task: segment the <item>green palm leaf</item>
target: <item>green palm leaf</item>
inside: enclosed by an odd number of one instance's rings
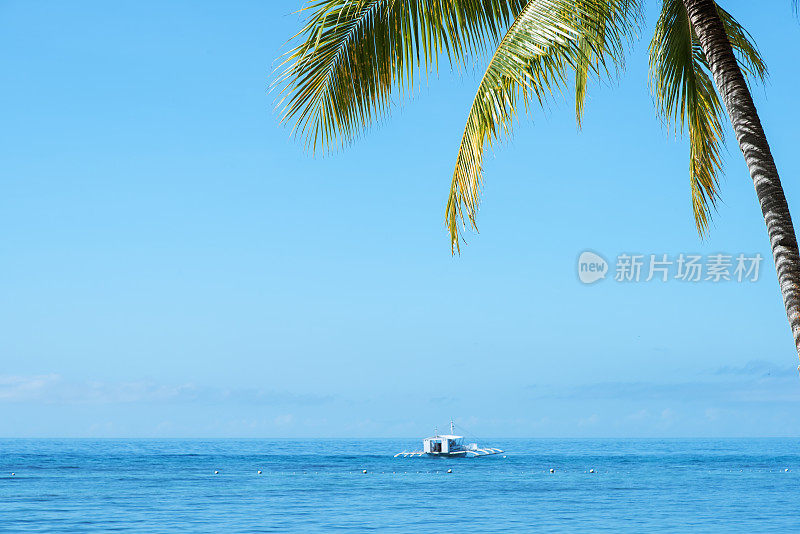
[[[576,14],[588,9],[595,20],[589,19],[587,23],[579,24],[580,32],[578,39],[579,52],[575,73],[576,111],[576,120],[580,129],[590,74],[603,70],[609,75],[605,55],[610,54],[617,75],[624,67],[624,41],[632,36],[632,31],[638,22],[641,14],[641,7],[638,2],[629,2],[616,0],[591,4],[577,7]],[[574,0],[578,3],[583,0]]]
[[[475,230],[482,178],[483,149],[510,132],[512,121],[520,109],[528,110],[533,101],[541,105],[557,91],[568,86],[568,74],[574,70],[577,100],[576,111],[579,123],[589,74],[607,71],[607,64],[621,65],[624,40],[632,35],[639,18],[640,7],[638,0],[531,0],[520,13],[501,41],[482,79],[468,116],[457,159],[446,209],[446,224],[449,229],[453,251],[460,250],[459,230],[469,223]]]
[[[724,141],[722,123],[724,111],[709,74],[708,62],[692,29],[682,0],[665,0],[649,50],[651,85],[656,101],[659,114],[667,125],[673,125],[682,132],[688,129],[690,149],[690,183],[693,211],[698,233],[702,236],[706,234],[712,210],[719,196],[719,175],[722,170],[721,146]],[[768,71],[748,32],[726,11],[716,6],[742,70],[748,78],[756,78],[763,81]]]
[[[294,133],[304,138],[312,150],[331,148],[349,142],[369,123],[386,116],[395,95],[414,89],[418,75],[438,68],[439,55],[444,54],[454,66],[463,65],[467,58],[484,50],[497,42],[505,29],[524,6],[526,0],[310,0],[302,11],[309,14],[305,27],[293,38],[300,43],[286,53],[279,68],[280,74],[273,85],[280,90],[281,122],[295,122]]]

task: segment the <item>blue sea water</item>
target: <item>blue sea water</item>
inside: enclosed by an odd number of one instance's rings
[[[536,531],[541,532],[725,532],[800,532],[800,439],[669,440],[495,440],[484,444],[505,448],[506,455],[471,459],[393,458],[395,452],[419,447],[414,440],[38,440],[0,440],[0,532],[325,532],[329,531],[426,533],[447,531],[472,532]]]

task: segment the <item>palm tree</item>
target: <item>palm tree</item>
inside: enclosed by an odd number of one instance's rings
[[[742,70],[737,62],[724,22],[719,15],[714,0],[682,0],[689,20],[696,35],[696,40],[706,59],[717,89],[726,108],[739,145],[749,169],[767,228],[781,291],[797,351],[800,356],[800,256],[794,228],[775,162]]]
[[[309,18],[294,40],[297,44],[285,54],[275,84],[280,94],[281,121],[294,123],[294,133],[305,140],[311,151],[326,151],[346,145],[374,121],[385,118],[393,101],[415,90],[444,56],[451,67],[459,70],[475,59],[488,57],[488,63],[467,117],[448,196],[445,219],[453,253],[460,252],[461,232],[468,226],[475,228],[483,175],[482,162],[484,149],[509,134],[516,115],[546,101],[567,88],[574,89],[576,120],[580,126],[589,79],[616,76],[624,67],[624,52],[641,25],[642,0],[308,0],[303,10]],[[695,223],[701,237],[707,232],[709,219],[719,195],[718,176],[721,170],[722,121],[726,108],[755,185],[767,227],[784,302],[800,357],[800,257],[788,209],[775,165],[748,88],[748,80],[763,80],[767,69],[749,33],[713,0],[662,0],[662,9],[650,47],[651,85],[663,122],[688,132],[690,149],[689,178]]]

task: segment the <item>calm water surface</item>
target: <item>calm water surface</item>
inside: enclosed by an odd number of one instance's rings
[[[416,440],[0,440],[0,532],[69,532],[92,531],[153,532],[303,532],[326,531],[428,533],[437,531],[483,532],[518,531],[587,532],[607,531],[662,532],[800,532],[800,440],[789,439],[737,440],[493,440],[484,444],[507,449],[506,455],[473,459],[392,458],[397,451],[420,448]]]

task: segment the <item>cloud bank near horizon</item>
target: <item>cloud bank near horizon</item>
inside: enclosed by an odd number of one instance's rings
[[[11,423],[2,430],[2,436],[169,437],[382,437],[422,435],[453,417],[482,436],[517,437],[593,437],[612,436],[665,437],[698,436],[800,436],[800,379],[792,368],[763,360],[753,360],[741,366],[726,366],[704,371],[681,381],[647,382],[597,382],[567,385],[539,384],[511,390],[459,391],[457,384],[443,385],[441,391],[405,391],[399,386],[395,391],[353,391],[345,396],[319,392],[284,391],[267,388],[239,388],[188,383],[170,384],[150,380],[128,381],[71,380],[56,373],[24,376],[0,375],[0,414]],[[58,414],[62,425],[38,426],[43,414]]]

